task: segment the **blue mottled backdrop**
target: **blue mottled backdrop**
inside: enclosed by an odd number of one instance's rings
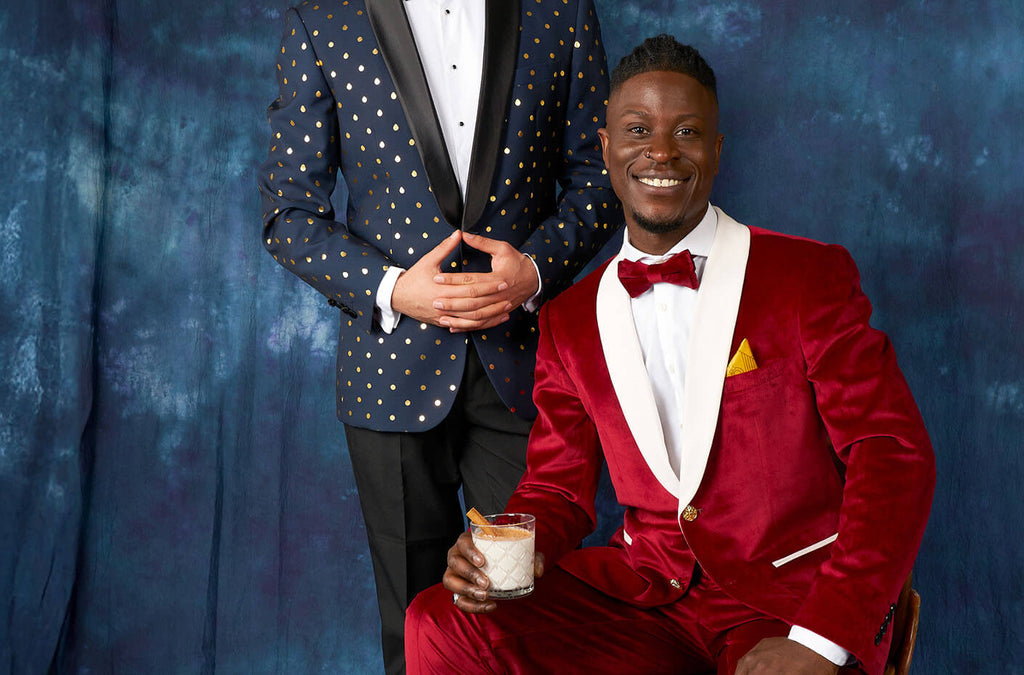
[[[264,109],[276,94],[273,64],[286,3],[273,0],[214,3],[195,0],[12,0],[0,7],[0,165],[4,188],[0,209],[0,651],[0,673],[378,673],[377,617],[364,533],[340,425],[334,418],[332,361],[336,312],[262,251],[254,172],[268,145]],[[1021,540],[1024,418],[1024,235],[1020,224],[1024,206],[1024,5],[1016,0],[843,2],[838,0],[710,1],[598,0],[609,57],[614,62],[643,37],[665,30],[700,47],[719,74],[725,149],[714,201],[743,221],[844,244],[855,254],[876,309],[875,323],[891,335],[936,444],[940,478],[932,516],[915,572],[923,609],[915,673],[1024,673],[1024,544]]]

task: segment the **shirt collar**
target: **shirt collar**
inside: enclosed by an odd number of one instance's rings
[[[623,245],[619,254],[621,258],[631,261],[639,261],[648,264],[657,264],[684,250],[689,250],[692,256],[708,256],[712,247],[717,227],[717,212],[709,202],[705,215],[695,228],[678,242],[666,253],[659,255],[654,255],[641,251],[633,246],[629,241],[628,230],[623,227],[624,237]]]

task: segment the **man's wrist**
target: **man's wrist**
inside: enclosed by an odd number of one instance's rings
[[[375,298],[376,318],[381,328],[386,334],[390,334],[397,326],[402,314],[394,310],[392,303],[392,298],[398,278],[405,269],[391,265],[386,272],[379,285]]]
[[[522,308],[528,312],[534,312],[538,310],[541,304],[541,296],[543,289],[543,284],[540,271],[532,256],[526,254],[522,254],[528,259],[532,266],[537,280],[537,291],[523,302]]]
[[[818,634],[805,628],[793,625],[787,638],[810,649],[837,666],[844,666],[852,663],[856,660],[851,653],[837,644]]]

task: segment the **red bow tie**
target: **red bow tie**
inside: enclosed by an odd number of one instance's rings
[[[621,260],[618,264],[618,275],[622,284],[632,298],[636,298],[657,283],[663,282],[670,283],[694,289],[698,288],[699,282],[696,275],[694,263],[689,250],[684,250],[662,263],[650,265],[626,260]]]

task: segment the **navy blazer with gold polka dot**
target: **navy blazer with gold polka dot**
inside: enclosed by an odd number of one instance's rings
[[[562,291],[618,228],[622,215],[603,168],[596,129],[603,124],[607,93],[606,62],[592,0],[487,0],[484,61],[476,133],[465,201],[453,172],[401,0],[319,0],[289,10],[277,62],[279,97],[268,109],[272,135],[269,157],[260,169],[265,245],[278,262],[311,285],[342,311],[337,370],[338,417],[347,424],[384,431],[423,431],[444,420],[457,393],[470,338],[500,397],[512,411],[528,420],[537,414],[531,400],[537,329],[536,316],[518,307],[504,324],[465,336],[403,316],[393,334],[385,334],[374,319],[375,293],[390,264],[408,268],[457,228],[508,242],[537,262],[545,300]],[[489,256],[466,246],[444,263],[445,271],[489,271]],[[330,198],[339,179],[348,191],[345,215],[335,214]]]

